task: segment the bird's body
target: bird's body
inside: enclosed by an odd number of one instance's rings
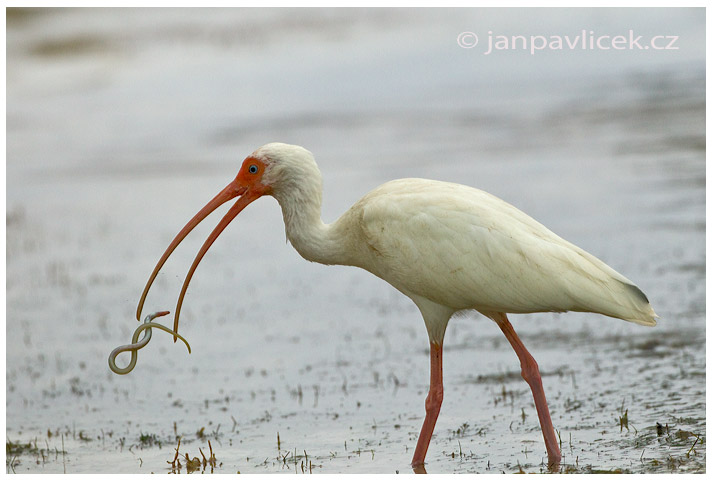
[[[304,259],[325,264],[350,265],[360,267],[383,279],[414,301],[423,315],[431,345],[431,389],[426,403],[427,414],[414,457],[413,466],[422,465],[442,400],[441,361],[443,337],[449,320],[455,312],[467,309],[476,310],[496,321],[514,347],[523,367],[523,376],[532,387],[551,463],[560,459],[536,363],[527,352],[507,320],[506,313],[582,311],[598,313],[645,325],[655,325],[655,314],[643,292],[629,280],[592,255],[561,238],[515,207],[484,191],[458,184],[421,179],[402,179],[386,183],[368,193],[332,224],[324,224],[321,219],[321,175],[311,153],[300,147],[276,143],[263,146],[246,159],[236,179],[190,221],[168,248],[150,278],[139,306],[139,315],[147,291],[160,268],[175,247],[195,225],[219,205],[233,197],[241,196],[205,243],[187,276],[176,313],[176,331],[180,306],[189,281],[200,259],[227,224],[250,202],[261,195],[273,195],[282,208],[287,238]]]
[[[335,230],[347,244],[346,254],[339,263],[358,266],[385,280],[407,296],[423,298],[455,310],[474,309],[484,313],[498,312],[517,313],[577,311],[595,312],[651,326],[653,312],[645,296],[632,282],[590,254],[561,238],[513,206],[481,190],[457,184],[421,179],[402,179],[387,183],[368,193],[326,230]],[[309,251],[288,230],[288,236],[298,251],[311,261]]]
[[[302,178],[302,189],[288,191],[277,197],[283,211],[287,237],[298,252],[309,261],[360,267],[383,279],[410,298],[423,310],[429,302],[454,311],[474,309],[490,317],[496,312],[515,313],[581,311],[598,313],[646,325],[654,325],[652,309],[646,297],[632,282],[589,253],[561,238],[520,210],[487,192],[460,184],[423,179],[407,178],[387,182],[366,194],[331,225],[321,222],[321,175],[315,165]],[[445,330],[448,319],[426,320],[429,333]]]

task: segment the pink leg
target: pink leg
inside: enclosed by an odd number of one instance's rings
[[[500,313],[495,320],[514,349],[521,363],[522,376],[529,385],[532,391],[539,420],[548,454],[548,463],[550,467],[554,467],[560,464],[561,455],[555,434],[542,384],[538,366],[535,360],[525,347],[517,335],[509,321],[504,313]]]
[[[421,430],[412,461],[412,466],[416,468],[424,465],[424,461],[440,410],[443,397],[442,368],[442,345],[435,343],[431,343],[430,348],[431,369],[430,376],[430,388],[425,402],[426,412],[426,416]]]

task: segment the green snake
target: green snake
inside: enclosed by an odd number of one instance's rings
[[[151,338],[152,334],[152,328],[156,328],[162,330],[171,334],[184,342],[190,354],[191,350],[190,346],[186,339],[171,329],[158,323],[152,322],[155,318],[167,315],[170,311],[161,311],[149,315],[145,318],[143,323],[136,329],[133,335],[131,344],[118,347],[111,352],[108,360],[110,369],[115,373],[122,375],[127,374],[133,370],[137,362],[138,351],[147,345]],[[122,369],[117,366],[115,361],[117,356],[121,353],[131,351],[131,359],[128,365]],[[138,339],[140,333],[145,330],[146,332],[140,342]]]

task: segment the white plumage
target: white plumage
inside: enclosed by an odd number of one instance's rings
[[[281,205],[287,237],[296,250],[307,260],[328,264],[353,265],[364,269],[385,280],[414,301],[423,315],[431,343],[432,375],[425,421],[413,459],[413,466],[422,465],[442,399],[441,368],[441,347],[448,320],[456,311],[474,309],[496,321],[514,347],[523,367],[523,375],[532,388],[551,464],[559,463],[559,455],[536,363],[527,352],[507,320],[506,313],[582,311],[597,313],[649,326],[655,325],[656,315],[643,292],[631,281],[595,257],[561,238],[515,207],[484,191],[458,184],[422,179],[402,179],[386,183],[368,193],[331,225],[321,221],[322,184],[321,175],[311,153],[301,147],[273,142],[262,147],[246,158],[237,177],[189,222],[173,241],[156,267],[144,290],[137,314],[138,320],[149,287],[162,265],[181,240],[216,207],[234,197],[241,196],[200,250],[186,278],[175,315],[176,331],[180,308],[188,283],[200,260],[217,236],[242,209],[261,195],[273,195]]]
[[[509,204],[483,191],[456,184],[419,179],[404,179],[387,183],[368,194],[347,213],[344,221],[359,224],[372,254],[363,266],[407,294],[412,293],[455,309],[473,309],[486,312],[526,313],[548,311],[589,311],[648,325],[654,325],[653,312],[644,294],[630,281],[593,256],[559,237],[531,218]]]
[[[285,189],[274,195],[282,206],[288,239],[305,259],[326,264],[351,265],[361,267],[388,282],[420,305],[431,302],[453,310],[474,309],[491,318],[494,312],[516,313],[581,311],[598,313],[649,326],[656,325],[655,314],[643,292],[631,281],[592,255],[563,239],[515,207],[484,191],[458,184],[422,179],[402,179],[385,183],[368,193],[332,224],[326,225],[320,220],[321,200],[321,176],[310,152],[301,151],[302,157],[280,156],[281,151],[293,147],[282,144],[269,144],[252,154],[259,158],[281,158],[280,171],[283,177],[288,165],[295,165],[291,182],[299,182],[299,188]],[[441,342],[443,337],[430,340]]]

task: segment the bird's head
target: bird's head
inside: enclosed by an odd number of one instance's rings
[[[179,315],[184,297],[193,274],[199,263],[209,248],[230,222],[248,205],[255,200],[265,195],[274,196],[282,204],[284,200],[306,189],[309,196],[314,190],[321,200],[321,176],[311,152],[299,146],[280,143],[270,143],[261,147],[245,158],[236,177],[192,218],[174,238],[156,265],[144,289],[137,308],[137,320],[140,320],[144,303],[149,290],[158,273],[174,250],[200,222],[221,205],[237,197],[235,202],[208,237],[197,254],[185,279],[177,304],[174,316],[174,331],[177,331]]]

